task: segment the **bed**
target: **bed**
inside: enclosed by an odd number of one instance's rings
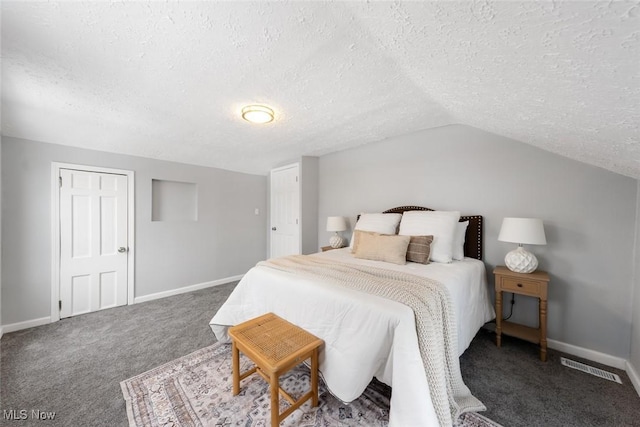
[[[374,377],[393,388],[388,424],[397,426],[451,425],[459,413],[484,409],[483,404],[473,397],[461,379],[458,360],[482,325],[496,316],[488,295],[485,265],[482,261],[482,216],[459,216],[459,222],[469,221],[464,234],[464,257],[449,263],[433,262],[426,264],[410,262],[403,265],[355,257],[351,248],[343,248],[306,256],[300,256],[260,263],[246,274],[209,324],[219,341],[228,342],[227,328],[268,312],[273,312],[323,339],[325,343],[320,355],[320,371],[327,388],[340,400],[347,402],[357,399]],[[394,287],[390,292],[396,292],[396,277],[416,282],[438,283],[450,306],[448,310],[453,321],[446,324],[442,338],[430,339],[428,347],[424,343],[424,323],[415,310],[405,303],[357,288],[345,287],[338,283],[344,269],[354,269],[359,277],[385,276]],[[311,265],[333,270],[317,275],[294,272],[277,266],[298,262]],[[446,385],[433,383],[432,358],[447,370]],[[447,389],[450,397],[452,388],[460,397],[453,403],[449,401],[449,414],[442,411],[442,387]],[[415,206],[404,206],[387,210],[383,214],[406,214],[418,211],[433,211],[427,208]],[[360,286],[368,287],[366,278]],[[414,287],[416,283],[406,284],[402,286]],[[431,336],[439,336],[429,328]]]

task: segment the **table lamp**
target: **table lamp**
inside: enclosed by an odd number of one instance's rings
[[[518,247],[505,255],[505,265],[512,271],[520,273],[531,273],[535,271],[538,265],[538,261],[535,255],[525,250],[523,244],[546,245],[546,239],[542,220],[534,218],[504,218],[502,224],[498,238],[499,241],[517,243]]]
[[[346,230],[347,226],[345,218],[340,216],[330,216],[327,220],[326,230],[335,232],[335,234],[330,238],[329,243],[332,248],[339,248],[343,247],[345,242],[344,238],[339,235],[338,232]]]

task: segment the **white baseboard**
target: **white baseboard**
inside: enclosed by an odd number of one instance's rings
[[[242,275],[230,277],[193,285],[167,291],[157,293],[135,298],[133,303],[139,303],[189,292],[220,285],[239,280],[244,276]],[[0,326],[0,338],[4,334],[51,323],[51,316],[26,321]]]
[[[640,376],[637,371],[628,360],[618,357],[585,348],[550,339],[547,339],[548,347],[549,348],[556,350],[588,360],[608,366],[623,370],[627,373],[633,386],[638,394],[640,396]]]
[[[635,389],[639,396],[640,396],[640,376],[638,372],[630,362],[627,362],[626,367],[626,371]]]
[[[592,361],[619,369],[625,370],[627,363],[625,359],[585,348],[550,339],[547,339],[548,347],[560,351],[570,354]]]
[[[14,332],[20,330],[26,329],[51,323],[51,317],[44,317],[42,318],[29,320],[27,321],[19,322],[2,326],[2,334],[7,333]]]
[[[244,275],[239,275],[207,282],[201,283],[161,292],[156,293],[134,298],[134,304],[150,301],[158,299],[190,292],[224,284],[231,282],[240,280]]]

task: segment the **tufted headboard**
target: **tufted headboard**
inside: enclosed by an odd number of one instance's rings
[[[464,253],[466,257],[482,260],[483,252],[483,217],[479,215],[468,215],[460,217],[460,222],[469,221],[469,224],[466,231],[464,249]],[[417,206],[402,206],[386,210],[382,213],[402,213],[406,211],[411,211],[415,210],[422,211],[432,211],[433,209]]]

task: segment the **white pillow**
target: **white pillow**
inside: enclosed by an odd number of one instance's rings
[[[452,262],[453,258],[453,244],[455,239],[457,226],[460,216],[460,211],[408,211],[403,214],[399,232],[400,235],[433,235],[434,237],[431,247],[430,260],[435,262],[448,263]]]
[[[359,218],[353,231],[358,230],[376,232],[382,234],[392,235],[397,234],[397,228],[403,214],[395,213],[390,213],[386,214],[380,213],[362,213]],[[350,248],[353,248],[354,235],[353,234],[350,243]]]
[[[454,260],[464,260],[464,247],[466,232],[469,221],[465,221],[463,222],[458,222],[456,228],[456,233],[454,241],[453,252],[452,256]]]

